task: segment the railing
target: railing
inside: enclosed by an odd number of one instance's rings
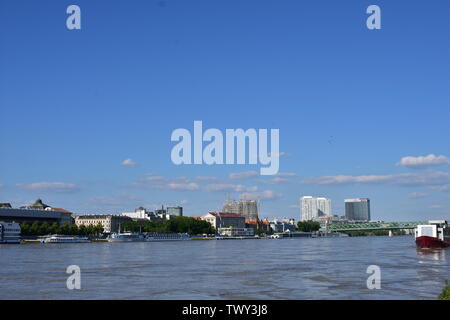
[[[414,229],[419,225],[428,224],[428,221],[419,221],[417,222],[372,222],[362,223],[340,224],[334,224],[328,225],[326,229],[329,231],[351,231],[386,230],[409,229]]]

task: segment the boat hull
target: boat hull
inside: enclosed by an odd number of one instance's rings
[[[146,240],[144,239],[107,239],[108,242],[143,242]]]
[[[165,241],[186,241],[191,240],[190,238],[182,239],[164,239],[152,238],[148,238],[144,241],[148,242],[152,242]]]
[[[440,239],[434,237],[426,236],[421,236],[416,238],[416,243],[417,247],[422,248],[442,248],[450,246],[450,242],[448,241],[443,241]]]

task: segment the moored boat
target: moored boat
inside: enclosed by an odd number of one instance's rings
[[[130,232],[126,232],[124,233],[112,233],[107,239],[108,242],[141,242],[145,241],[145,238],[143,234]]]
[[[0,222],[0,244],[19,244],[20,242],[21,234],[21,230],[20,225],[16,223],[4,222]]]
[[[42,239],[41,240],[42,243],[88,243],[91,241],[86,237],[73,236],[55,235],[51,235],[53,236],[49,236]]]
[[[176,241],[191,240],[191,236],[189,234],[185,233],[150,233],[146,235],[145,240],[146,241]]]
[[[448,225],[448,221],[442,220],[431,220],[428,225],[418,225],[415,231],[415,240],[417,247],[422,248],[442,248],[450,246],[450,229]]]

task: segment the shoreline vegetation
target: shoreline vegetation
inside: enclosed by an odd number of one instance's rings
[[[438,296],[438,300],[450,300],[450,286],[448,281],[446,281],[446,285],[443,290],[441,294]]]
[[[195,219],[191,217],[178,216],[168,220],[150,222],[152,221],[137,222],[139,221],[131,221],[123,223],[121,227],[122,227],[123,231],[136,232],[142,232],[173,233],[187,233],[192,235],[201,234],[215,234],[215,230],[209,222]]]
[[[152,221],[141,222],[133,221],[126,222],[121,225],[121,232],[174,233],[203,234],[215,234],[215,231],[209,222],[204,221],[200,221],[190,217],[175,217],[170,220],[150,222]],[[94,226],[86,226],[82,225],[78,226],[75,223],[70,226],[66,223],[59,225],[57,223],[49,224],[46,222],[35,222],[31,224],[27,223],[21,223],[21,236],[29,237],[32,236],[42,236],[50,234],[54,234],[80,236],[99,236],[104,232],[104,228],[100,223]]]
[[[354,237],[373,236],[388,236],[390,231],[386,230],[375,230],[373,231],[343,231],[342,233],[348,234],[350,237]],[[403,230],[396,230],[392,231],[392,236],[401,236],[406,235],[406,232]]]
[[[21,231],[21,236],[42,236],[50,234],[70,235],[85,236],[98,236],[103,233],[104,229],[102,225],[98,224],[94,226],[86,226],[82,225],[78,227],[77,225],[73,224],[70,226],[66,223],[59,225],[57,223],[49,224],[47,222],[39,223],[37,221],[31,224],[27,223],[20,223]]]

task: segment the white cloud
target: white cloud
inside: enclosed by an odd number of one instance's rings
[[[429,206],[430,209],[438,209],[442,208],[442,205],[436,204]]]
[[[260,180],[259,182],[263,184],[272,184],[270,185],[285,183],[291,181],[288,179],[296,176],[298,175],[295,173],[277,173],[273,178],[264,180]]]
[[[79,189],[75,184],[71,184],[58,182],[35,182],[37,183],[23,184],[16,184],[17,187],[31,191],[44,192],[69,193],[79,191]]]
[[[210,176],[196,176],[198,177],[194,177],[193,180],[198,181],[202,181],[206,182],[215,181],[219,180],[219,178]]]
[[[138,180],[142,181],[146,181],[148,182],[157,181],[161,181],[165,180],[165,178],[161,176],[152,175],[148,175],[145,177]]]
[[[165,189],[171,190],[188,191],[199,190],[200,188],[200,186],[198,184],[194,183],[167,183],[169,184],[165,185]]]
[[[437,156],[433,154],[428,154],[430,155],[424,156],[415,157],[411,156],[404,157],[396,164],[399,166],[405,166],[411,168],[424,168],[432,166],[446,165],[450,165],[450,158],[447,157],[442,155],[438,156]]]
[[[287,172],[289,173],[280,173],[276,174],[276,176],[281,177],[294,177],[298,175],[295,173],[291,173]]]
[[[450,191],[450,184],[445,184],[447,185],[435,186],[430,186],[429,188],[433,190],[444,191]]]
[[[427,193],[419,192],[413,192],[408,194],[408,198],[413,199],[418,199],[427,197],[428,195]]]
[[[204,190],[211,192],[223,191],[244,192],[253,192],[257,190],[257,186],[250,186],[250,187],[239,184],[209,184],[205,186]]]
[[[300,205],[290,205],[290,208],[293,209],[300,209],[301,208]]]
[[[249,172],[232,173],[229,175],[229,179],[235,180],[238,179],[247,179],[255,177],[261,175],[256,171],[247,171]]]
[[[240,197],[242,199],[262,199],[271,200],[276,199],[281,197],[281,195],[271,190],[264,190],[266,191],[258,192],[250,192],[241,194]]]
[[[346,175],[327,176],[312,178],[307,178],[301,181],[302,184],[319,185],[328,185],[351,184],[357,183],[378,184],[388,184],[410,186],[444,186],[450,184],[450,173],[439,171],[424,171],[426,172],[414,173],[410,173],[387,175],[348,176]]]
[[[138,164],[131,159],[130,158],[126,159],[123,161],[121,163],[122,166],[134,167],[138,166],[136,165]]]
[[[150,177],[139,179],[138,178],[138,182],[132,183],[132,186],[141,188],[150,189],[168,190],[181,191],[192,191],[199,190],[200,186],[196,183],[192,182],[181,182],[174,179],[173,180],[164,178],[164,177],[155,176],[154,178]]]
[[[275,177],[269,180],[260,180],[259,182],[263,184],[277,184],[289,182],[289,179],[280,177]]]

